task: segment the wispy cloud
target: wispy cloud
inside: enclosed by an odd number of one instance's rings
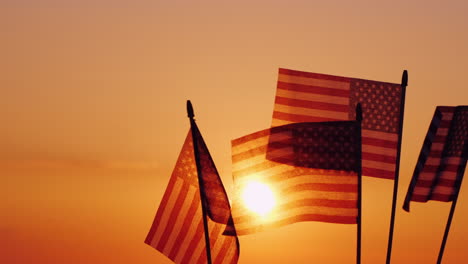
[[[15,159],[0,159],[0,168],[25,168],[48,169],[56,169],[79,168],[111,169],[120,170],[153,170],[159,167],[158,163],[155,161],[140,161],[118,160],[96,160],[74,159],[21,159],[23,160]]]

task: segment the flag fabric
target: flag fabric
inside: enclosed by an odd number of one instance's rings
[[[156,249],[176,263],[207,263],[202,210],[200,195],[200,185],[202,192],[203,200],[206,206],[212,259],[212,263],[224,263],[228,264],[237,263],[239,255],[239,245],[231,217],[229,202],[220,178],[207,147],[196,125],[191,129],[194,129],[194,137],[197,142],[201,171],[201,181],[199,185],[191,131],[189,131],[181,151],[151,228],[146,238],[145,243]]]
[[[456,107],[444,106],[438,106],[436,110],[428,131],[419,156],[408,192],[406,196],[403,208],[409,212],[409,201],[422,202],[426,202],[429,200],[441,201],[446,202],[453,201],[457,195],[467,162],[468,148],[468,106],[460,106]]]
[[[396,160],[401,122],[400,114],[403,110],[401,106],[404,96],[404,90],[400,84],[391,83],[344,77],[285,69],[279,68],[277,87],[273,114],[272,127],[297,122],[314,122],[348,120],[354,120],[356,103],[361,103],[363,112],[362,129],[362,172],[363,176],[391,179],[395,178],[396,166]]]
[[[318,221],[334,223],[353,224],[357,223],[358,209],[358,171],[360,167],[359,153],[360,151],[358,122],[352,121],[342,122],[296,123],[267,129],[233,140],[232,147],[233,176],[236,196],[232,200],[232,211],[237,233],[243,235],[257,232],[273,227],[277,227],[302,221]],[[270,189],[275,199],[275,204],[268,213],[259,214],[249,209],[248,203],[245,199],[244,192],[251,183],[260,183]],[[260,192],[255,199],[262,199]]]

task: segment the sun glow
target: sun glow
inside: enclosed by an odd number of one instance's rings
[[[263,216],[272,210],[276,203],[276,200],[273,192],[269,186],[263,183],[256,181],[251,182],[247,183],[243,191],[242,196],[243,201],[246,207],[250,210],[259,215]]]

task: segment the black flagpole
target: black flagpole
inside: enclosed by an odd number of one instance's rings
[[[358,129],[358,139],[356,145],[358,149],[358,163],[359,161],[358,170],[358,196],[357,201],[358,205],[357,228],[357,246],[356,263],[359,264],[361,263],[361,230],[362,230],[361,226],[362,194],[362,151],[361,134],[362,112],[361,104],[358,102],[356,109],[356,120],[358,123],[359,128]]]
[[[451,208],[448,218],[444,235],[440,249],[438,257],[437,264],[440,264],[442,260],[447,239],[450,228],[456,205],[458,198],[459,190],[461,186],[462,181],[464,172],[466,168],[466,161],[468,154],[468,142],[466,142],[464,148],[462,156],[463,162],[464,164],[458,168],[457,175],[458,179],[456,183],[456,191],[455,191]]]
[[[196,138],[195,130],[198,130],[197,126],[194,119],[194,113],[192,105],[190,101],[191,100],[187,100],[187,113],[190,120],[192,137],[193,146],[196,165],[199,185],[200,198],[202,207],[202,215],[204,227],[204,232],[206,248],[207,262],[208,264],[212,264],[211,258],[211,254],[209,234],[207,219],[206,208],[203,197],[204,197],[201,183],[201,179],[202,175],[200,162],[199,158],[198,147],[198,142]]]
[[[403,127],[404,111],[405,101],[406,87],[408,83],[408,75],[407,70],[403,70],[401,85],[402,91],[401,89],[402,96],[400,106],[400,124],[398,134],[398,145],[396,157],[396,162],[394,183],[393,194],[392,207],[390,225],[388,243],[387,251],[386,264],[390,264],[391,258],[392,247],[394,228],[395,216],[397,197],[398,185],[399,179],[400,161],[401,153],[402,137]]]

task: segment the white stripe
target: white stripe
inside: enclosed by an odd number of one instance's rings
[[[266,167],[264,170],[253,173],[240,176],[236,176],[235,180],[237,186],[243,186],[246,182],[251,181],[259,181],[274,180],[271,178],[276,178],[280,174],[285,174],[294,175],[296,170],[301,170],[301,174],[296,176],[289,176],[289,179],[301,178],[306,179],[304,182],[313,183],[323,183],[352,184],[357,182],[356,178],[351,176],[337,175],[318,175],[313,173],[315,169],[301,168],[284,164],[277,164],[279,165],[270,168]]]
[[[462,158],[460,157],[447,157],[445,158],[444,158],[442,162],[445,164],[450,165],[460,165],[462,162]]]
[[[291,106],[289,105],[275,104],[274,111],[276,112],[280,112],[288,114],[294,114],[306,117],[313,117],[330,118],[342,120],[349,120],[348,112],[334,111],[323,110],[298,107]]]
[[[272,127],[280,126],[288,124],[295,123],[291,121],[282,120],[275,118],[273,118],[272,123]]]
[[[362,137],[367,138],[373,138],[380,139],[388,141],[398,142],[398,134],[394,133],[383,132],[379,131],[375,131],[366,129],[362,129]]]
[[[263,146],[267,145],[269,141],[269,134],[259,138],[250,140],[240,144],[234,145],[232,145],[232,154],[233,156],[243,152]]]
[[[435,166],[440,165],[441,161],[441,159],[440,158],[428,157],[425,164],[428,165],[433,165]]]
[[[452,112],[442,112],[442,120],[452,120],[454,113]]]
[[[446,180],[456,180],[457,178],[457,172],[445,171],[441,171],[443,172],[439,173],[438,178]]]
[[[449,128],[438,128],[437,133],[436,131],[436,135],[440,136],[444,136],[448,135]]]
[[[284,157],[290,157],[294,155],[294,149],[291,147],[287,147],[283,148],[278,148],[274,150],[268,150],[268,158],[271,159],[279,158]],[[263,155],[265,158],[266,153],[263,153],[262,157]]]
[[[248,159],[244,159],[239,161],[232,164],[232,167],[233,171],[237,171],[242,170],[262,163],[267,160],[266,159],[266,152],[262,152],[257,155],[249,157]],[[292,156],[292,148],[287,147],[287,148],[280,149],[273,151],[269,151],[268,155],[273,158],[288,157]],[[281,164],[276,162],[270,161],[270,162],[278,164]]]
[[[358,196],[357,192],[340,192],[322,191],[306,190],[298,191],[290,192],[280,197],[281,199],[278,200],[278,206],[284,205],[295,201],[307,199],[319,199],[335,201],[352,201],[357,200]],[[295,187],[291,182],[289,187]],[[357,185],[356,188],[357,190]]]
[[[297,84],[315,86],[330,88],[333,88],[343,90],[349,90],[350,88],[350,83],[345,81],[326,80],[322,79],[318,79],[309,77],[296,76],[284,74],[279,73],[281,74],[278,74],[278,81],[295,84]]]
[[[272,133],[268,136],[264,137],[266,142],[280,142],[282,141],[291,139],[293,136],[292,130],[286,130],[284,131]]]
[[[453,189],[452,187],[440,186],[436,186],[433,191],[433,195],[434,194],[451,195],[453,193]]]
[[[183,181],[178,177],[177,176],[175,183],[171,192],[164,211],[162,215],[160,224],[157,226],[153,241],[151,241],[151,245],[156,248],[168,223],[171,214],[183,184]]]
[[[228,249],[225,255],[225,257],[223,261],[223,263],[232,263],[233,260],[235,256],[236,252],[237,246],[235,238],[231,238],[230,241],[230,242],[227,246]]]
[[[349,106],[349,97],[333,96],[329,95],[325,95],[314,93],[301,92],[286,90],[279,88],[278,87],[276,94],[277,97],[282,97],[292,99],[297,99],[307,101],[316,102],[329,103],[343,105]]]
[[[222,246],[225,240],[230,238],[232,237],[225,236],[221,234],[223,233],[225,228],[224,225],[217,223],[213,222],[210,220],[208,221],[214,223],[213,228],[214,230],[215,226],[220,226],[220,229],[213,237],[210,233],[210,239],[215,238],[216,236],[216,240],[214,244],[211,249],[212,251],[212,257],[213,263],[215,259],[216,259],[220,252],[222,248]]]
[[[369,153],[382,155],[392,157],[396,157],[396,150],[392,148],[388,148],[375,146],[373,145],[362,145],[362,152],[365,153]]]
[[[250,228],[263,224],[269,224],[297,216],[305,215],[310,214],[314,214],[326,216],[343,216],[352,217],[357,216],[358,212],[358,208],[340,208],[317,206],[300,206],[278,212],[273,211],[266,215],[257,217],[253,220],[252,218],[246,218],[249,220],[246,222],[240,221],[240,217],[250,216],[256,215],[248,212],[244,215],[238,215],[238,218],[235,218],[236,228],[239,230]]]
[[[431,181],[435,179],[436,175],[436,173],[430,172],[421,172],[419,175],[419,179],[422,180],[427,181]]]
[[[198,226],[202,225],[202,216],[201,203],[197,208],[193,219],[188,230],[187,234],[186,234],[174,260],[175,263],[180,263],[183,259],[186,253],[191,241],[196,234],[196,229],[197,231]]]
[[[188,211],[195,196],[196,191],[198,191],[197,189],[190,185],[180,211],[179,212],[175,221],[172,233],[170,234],[167,242],[165,247],[164,248],[164,252],[168,254],[170,253],[179,234],[183,225],[187,220],[186,218]]]
[[[191,257],[191,263],[198,261],[199,257],[200,259],[201,254],[206,254],[205,252],[206,250],[205,245],[205,241],[204,234],[203,234],[198,241],[196,246]],[[209,229],[210,231],[210,228]]]

